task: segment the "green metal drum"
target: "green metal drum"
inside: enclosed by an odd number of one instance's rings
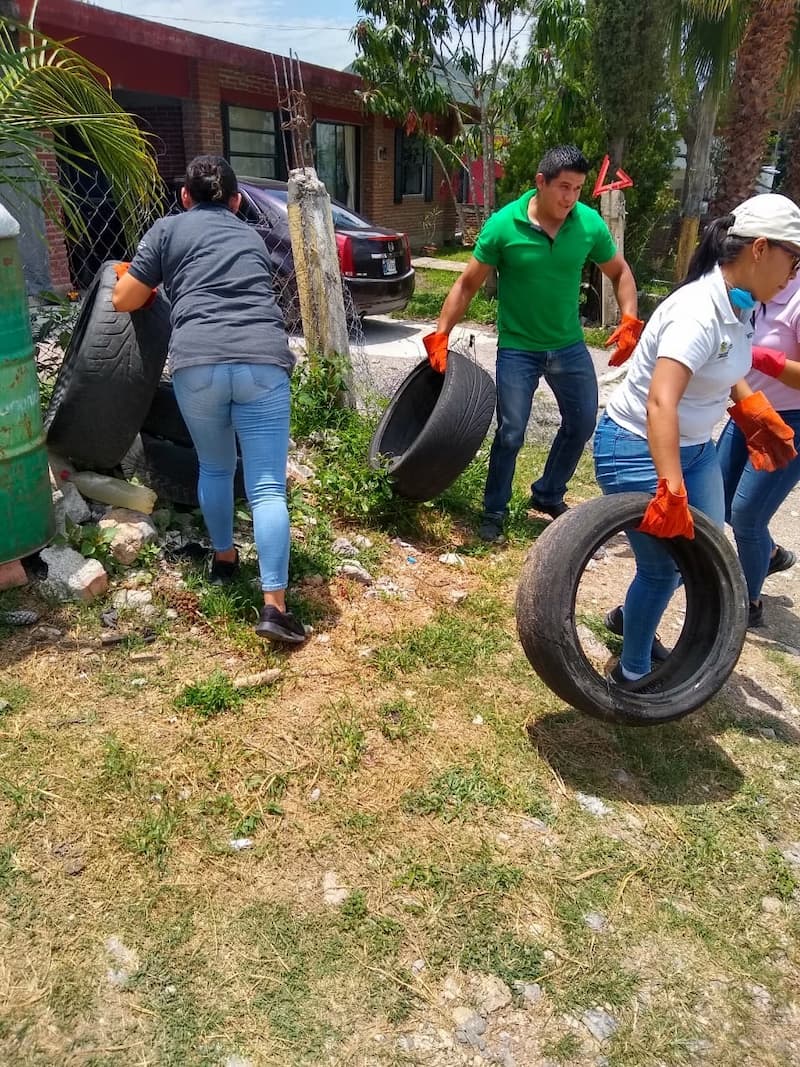
[[[0,563],[11,561],[31,553],[46,545],[55,532],[52,498],[27,300],[17,241],[19,226],[6,209],[0,204]]]

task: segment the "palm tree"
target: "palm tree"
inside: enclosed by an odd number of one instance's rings
[[[682,279],[697,240],[702,202],[709,182],[711,167],[711,151],[720,103],[731,84],[735,55],[744,34],[751,5],[750,0],[679,0],[671,12],[670,38],[673,68],[690,87],[682,132],[687,146],[687,160],[681,207],[681,223],[675,270],[676,279]]]
[[[781,89],[798,21],[798,0],[753,0],[749,21],[738,52],[724,131],[725,155],[717,193],[712,206],[714,214],[724,214],[753,193],[763,162],[770,134],[775,127]]]
[[[68,189],[64,188],[46,164],[54,153],[57,161],[84,172],[88,163],[96,164],[107,179],[128,245],[134,246],[140,235],[143,221],[159,209],[161,183],[149,141],[111,96],[109,78],[97,67],[61,43],[0,15],[0,186],[33,200],[68,232],[79,235],[83,229],[78,198]],[[30,193],[32,180],[38,184],[39,193]]]

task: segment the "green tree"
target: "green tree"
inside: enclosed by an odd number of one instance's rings
[[[441,157],[446,150],[443,140],[434,138],[435,116],[454,116],[462,146],[468,142],[470,127],[478,127],[478,144],[473,146],[484,160],[484,203],[489,211],[494,205],[495,137],[502,114],[504,80],[517,43],[524,40],[531,16],[526,0],[428,0],[411,4],[400,0],[359,0],[358,9],[363,15],[351,34],[360,54],[352,66],[367,84],[362,100],[369,111],[384,114],[429,139]]]
[[[613,167],[624,164],[626,148],[634,131],[642,130],[653,108],[662,97],[666,86],[666,51],[664,47],[666,20],[670,5],[664,0],[586,0],[587,16],[591,24],[591,54],[598,103],[605,129],[608,153]]]
[[[720,105],[731,84],[735,56],[747,25],[752,0],[678,0],[671,12],[669,23],[671,66],[677,80],[683,87],[680,128],[686,145],[686,169],[681,201],[681,222],[674,276],[682,280],[695,246],[699,229],[701,206],[711,178],[711,152]]]
[[[81,171],[89,160],[97,164],[108,181],[127,240],[134,246],[139,236],[143,216],[156,211],[160,198],[160,181],[154,156],[147,140],[133,120],[111,97],[109,80],[101,70],[63,44],[38,33],[32,26],[24,26],[0,15],[0,185],[34,200],[69,231],[80,232],[82,227],[79,205],[71,191],[63,187],[46,165],[46,158],[55,153],[56,159]],[[80,151],[66,139],[70,130],[76,132],[84,148]],[[40,193],[30,193],[32,179],[38,183]]]

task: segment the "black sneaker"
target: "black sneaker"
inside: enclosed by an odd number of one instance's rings
[[[623,627],[623,609],[621,605],[606,614],[604,621],[605,627],[611,632],[618,636],[622,637],[624,632]],[[664,662],[672,652],[664,646],[656,634],[651,649],[651,661],[658,663]]]
[[[217,559],[216,555],[212,555],[209,571],[209,580],[210,584],[217,586],[227,585],[235,578],[239,570],[240,563],[238,550],[236,550],[236,556],[234,561],[224,561]]]
[[[265,605],[261,610],[259,620],[255,627],[255,631],[257,635],[272,641],[294,644],[303,643],[306,639],[306,634],[303,625],[288,611],[282,612],[272,605]]]
[[[791,568],[796,562],[796,556],[794,552],[783,547],[777,544],[774,554],[771,556],[767,573],[768,576]]]
[[[539,501],[532,494],[528,506],[530,508],[547,515],[554,519],[562,515],[570,509],[563,501],[553,504],[547,504]]]
[[[764,626],[763,615],[763,605],[761,601],[757,603],[749,602],[748,619],[748,629],[756,629]]]
[[[626,678],[622,671],[621,663],[619,661],[615,666],[606,676],[607,684],[612,687],[638,694],[655,694],[663,692],[663,680],[656,680],[648,681],[649,674],[640,679],[632,680]]]
[[[506,539],[503,533],[503,519],[493,516],[484,516],[477,530],[478,537],[483,541],[495,543],[503,543]]]

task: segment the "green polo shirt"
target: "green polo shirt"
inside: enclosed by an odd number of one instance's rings
[[[602,264],[616,255],[616,247],[608,229],[598,212],[578,201],[553,239],[529,220],[527,212],[534,191],[527,192],[489,217],[481,231],[473,252],[476,259],[498,269],[498,347],[534,351],[546,351],[565,347],[583,339],[579,315],[580,286],[583,266],[588,259]]]

